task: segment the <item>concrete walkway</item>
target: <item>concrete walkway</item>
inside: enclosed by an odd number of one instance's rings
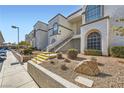
[[[19,64],[18,60],[15,58],[11,51],[8,51],[7,54],[7,59],[4,61],[2,69],[0,73],[0,87],[7,88],[38,88],[37,84],[36,84],[28,73],[26,69],[26,66],[24,65]]]

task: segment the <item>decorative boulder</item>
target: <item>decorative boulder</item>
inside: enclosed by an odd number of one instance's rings
[[[81,62],[75,67],[74,71],[78,73],[89,75],[94,76],[99,74],[100,72],[99,67],[98,69],[98,65],[96,61],[86,60],[85,60]]]

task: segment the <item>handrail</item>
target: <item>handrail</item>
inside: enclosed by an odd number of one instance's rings
[[[73,33],[72,33],[70,34],[69,34],[65,37],[60,40],[55,42],[55,43],[49,45],[47,48],[48,51],[55,47],[59,44],[61,43],[68,38],[73,36]]]

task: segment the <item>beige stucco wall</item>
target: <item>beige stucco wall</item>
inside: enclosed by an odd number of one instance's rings
[[[110,47],[115,46],[124,46],[124,36],[118,36],[115,34],[117,33],[112,30],[113,25],[114,26],[123,26],[124,28],[124,22],[116,22],[116,20],[120,18],[124,18],[124,5],[113,5],[109,6],[111,5],[107,6],[108,5],[104,6],[104,16],[109,15],[110,17],[110,30],[109,30],[111,34],[110,35],[111,39],[110,37]]]
[[[35,39],[35,47],[40,50],[41,50],[47,47],[48,43],[48,25],[42,22],[40,22],[38,21],[34,26],[34,31],[36,31],[35,34],[36,32]]]
[[[103,11],[104,9],[103,16],[104,17],[108,16],[111,18],[102,20],[86,25],[81,27],[81,51],[84,52],[84,51],[87,47],[86,35],[88,32],[89,31],[93,29],[95,29],[99,30],[102,36],[102,51],[103,55],[108,55],[108,48],[114,46],[124,46],[124,37],[120,36],[116,36],[114,32],[112,31],[112,27],[116,25],[117,26],[124,26],[124,22],[120,22],[120,23],[115,22],[116,19],[119,18],[124,18],[124,14],[123,9],[124,11],[124,6],[110,5],[105,5]],[[82,24],[85,24],[85,14],[83,14],[82,17],[83,21],[82,19]],[[85,11],[86,7],[87,6],[82,7],[85,8],[81,11]]]
[[[72,24],[72,29],[75,35],[80,34],[80,27],[82,23],[82,20],[78,20],[80,21],[77,21],[73,23]]]
[[[80,38],[75,38],[77,39],[71,39],[71,41],[69,42],[58,51],[68,52],[66,51],[69,49],[74,48],[78,50],[79,53],[80,51],[80,45],[81,47],[80,42]]]
[[[50,39],[48,40],[49,44],[51,44],[52,39],[55,39],[56,41],[59,41],[65,38],[65,37],[67,37],[67,35],[69,35],[72,34],[72,31],[69,30],[67,29],[66,28],[68,28],[71,29],[71,24],[65,18],[59,15],[51,21],[50,21],[50,23],[49,23],[49,29],[51,28],[53,28],[53,26],[56,23],[60,26],[58,27],[58,34],[57,35],[52,35],[52,36],[50,36],[53,30],[53,29],[49,30],[49,32],[48,32],[48,38]],[[63,28],[62,26],[64,26]],[[66,27],[65,29],[64,27]],[[61,25],[62,25],[62,26]]]
[[[41,50],[47,47],[48,43],[48,33],[44,31],[40,31],[40,30],[36,32],[36,39],[35,40],[37,49],[40,49]]]
[[[109,26],[108,22],[109,24],[109,19],[105,19],[100,21],[99,21],[86,25],[81,27],[81,52],[84,53],[84,50],[87,49],[87,36],[92,30],[93,32],[93,28],[94,29],[98,30],[101,35],[101,40],[102,38],[101,43],[102,51],[103,55],[108,55],[108,51],[109,41],[108,42],[109,38],[109,32],[108,34],[109,31],[108,26]]]

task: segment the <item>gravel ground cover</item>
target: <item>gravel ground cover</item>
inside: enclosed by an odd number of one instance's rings
[[[78,76],[81,76],[89,79],[94,81],[93,86],[91,87],[98,88],[123,88],[124,86],[124,59],[108,57],[98,56],[94,56],[97,60],[98,64],[98,66],[100,70],[101,71],[99,75],[95,76],[90,76],[82,74],[81,74],[74,72],[74,69],[77,64],[81,61],[86,60],[84,59],[89,59],[93,56],[88,56],[80,54],[79,54],[77,59],[75,60],[71,60],[71,62],[67,62],[63,59],[58,59],[56,58],[49,62],[45,62],[41,64],[42,66],[55,73],[66,79],[71,82],[72,82],[81,87],[88,87],[82,84],[77,83],[74,79]],[[64,56],[65,59],[66,57],[66,55],[62,55]]]

